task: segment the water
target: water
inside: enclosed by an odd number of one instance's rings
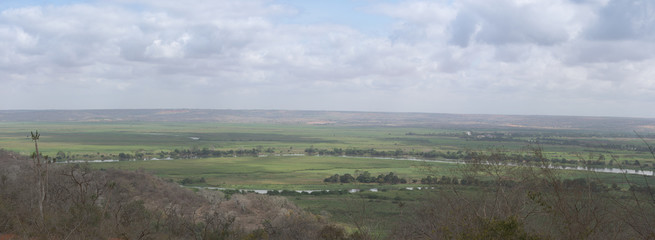
[[[233,190],[247,192],[253,192],[259,194],[266,194],[270,191],[276,191],[276,190],[269,189],[271,190],[255,189],[236,189],[217,187],[188,187],[191,188],[199,189],[218,190]],[[348,189],[348,192],[353,193],[362,192],[365,191],[376,192],[380,191],[376,188],[371,188],[369,189]],[[300,193],[306,193],[310,194],[314,192],[319,192],[323,191],[327,192],[331,192],[331,190],[294,190],[295,192]],[[412,190],[416,189],[419,190],[424,189],[428,189],[428,187],[422,187],[424,188],[419,187],[415,188],[411,187],[404,188],[408,190]],[[180,185],[182,187],[186,187],[188,186]],[[343,191],[341,190],[332,190],[335,191]],[[282,190],[277,190],[277,191],[281,191]],[[434,189],[433,187],[430,189]]]
[[[217,187],[187,187],[190,188],[200,189],[217,190],[233,190],[245,192],[253,192],[259,194],[266,194],[270,191],[277,191],[275,190],[267,190],[259,189],[255,190],[251,189],[236,189]],[[350,193],[355,193],[368,191],[371,192],[377,192],[381,191],[377,188],[363,189],[359,189],[355,188],[346,190]],[[401,189],[403,189],[411,191],[416,190],[420,190],[435,189],[435,187],[406,187]],[[310,194],[313,192],[319,192],[323,191],[327,192],[331,192],[331,190],[298,190],[294,190],[295,192],[300,193],[306,193]],[[332,190],[333,191],[344,191],[342,190]],[[180,185],[182,187],[186,187],[188,186]],[[282,190],[277,190],[280,191]]]
[[[578,166],[576,167],[551,167],[555,169],[575,170],[586,171],[590,171],[604,173],[628,174],[643,175],[648,176],[652,176],[654,175],[654,171],[648,170],[635,170],[631,169],[609,168],[591,168]]]
[[[549,168],[566,170],[589,171],[601,173],[628,174],[640,175],[647,176],[655,176],[655,171],[649,170],[640,170],[616,168],[597,168],[578,166],[574,167],[566,166],[549,166]],[[412,158],[398,158],[376,157],[362,157],[340,156],[346,158],[376,159],[391,160],[407,161],[430,162],[437,163],[460,164],[466,164],[465,162],[456,160],[432,160]],[[110,159],[108,160],[74,160],[59,162],[57,163],[99,163],[118,162],[119,160]],[[125,160],[128,161],[148,161],[171,160],[175,160],[177,159],[167,158],[162,159],[154,158],[149,159],[137,160]],[[281,156],[306,156],[303,154],[284,154]],[[516,164],[508,163],[504,165],[513,166],[519,166]],[[259,157],[265,157],[270,155],[259,155]],[[490,162],[485,164],[491,164]]]
[[[63,164],[72,163],[106,163],[117,162],[121,161],[121,160],[109,159],[98,159],[96,160],[71,160],[56,162],[57,163]],[[133,161],[131,162],[138,161],[161,161],[176,160],[169,157],[163,159],[155,158],[139,160],[134,159],[128,160],[122,160],[123,161]]]

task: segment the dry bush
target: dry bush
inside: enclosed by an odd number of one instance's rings
[[[47,197],[43,203],[44,208],[42,220],[38,209],[38,193],[35,189],[35,179],[30,168],[30,161],[15,154],[0,150],[0,217],[0,232],[11,232],[20,236],[50,239],[94,239],[100,236],[117,237],[132,239],[148,239],[152,233],[158,230],[153,228],[153,223],[161,222],[166,220],[160,212],[164,212],[168,208],[175,208],[176,212],[193,211],[196,206],[207,205],[206,200],[190,191],[142,172],[131,172],[115,170],[101,171],[91,169],[86,164],[50,164],[48,173]],[[170,231],[167,229],[158,229],[163,231]]]
[[[652,224],[655,208],[634,203],[641,202],[648,198],[642,196],[631,203],[616,198],[627,194],[620,192],[612,192],[591,172],[587,178],[575,180],[562,180],[557,171],[547,167],[548,163],[541,154],[541,149],[537,148],[532,152],[540,165],[507,164],[501,152],[496,151],[486,154],[480,154],[462,167],[459,173],[465,178],[485,179],[485,182],[475,186],[462,186],[452,185],[433,194],[428,202],[417,208],[414,214],[392,232],[394,239],[649,239],[654,237],[647,232],[652,230]]]
[[[47,198],[44,202],[44,217],[42,222],[37,206],[38,192],[34,190],[35,180],[31,175],[30,161],[23,157],[4,151],[0,151],[0,232],[12,233],[25,238],[46,239],[104,239],[109,238],[132,239],[341,239],[338,232],[346,232],[337,226],[329,225],[321,218],[303,211],[285,198],[254,194],[234,195],[228,201],[223,193],[217,191],[201,190],[195,193],[174,183],[168,182],[143,171],[95,170],[84,164],[50,164],[48,174]]]
[[[629,180],[625,174],[624,176],[625,182],[630,185],[628,197],[614,198],[612,202],[613,205],[617,206],[615,211],[613,213],[620,219],[620,223],[635,232],[637,237],[644,239],[655,239],[655,209],[655,189],[651,182],[650,183],[651,177],[643,176],[645,184],[641,185],[635,183]],[[635,133],[647,147],[652,159],[655,160],[655,147],[648,143],[645,138],[640,135],[635,130]],[[612,160],[617,162],[614,156],[612,156]]]
[[[238,194],[232,196],[230,200],[221,203],[219,210],[227,213],[234,217],[234,224],[246,232],[253,232],[263,228],[267,237],[271,239],[318,239],[318,233],[320,229],[326,223],[318,217],[304,211],[300,209],[284,197],[262,195],[258,194],[248,194],[242,195]]]

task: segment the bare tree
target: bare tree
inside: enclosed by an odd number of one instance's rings
[[[49,163],[47,155],[42,162],[38,147],[38,143],[40,136],[38,130],[34,132],[30,132],[31,139],[34,143],[35,147],[35,153],[32,154],[34,175],[36,180],[37,186],[37,192],[38,196],[37,198],[41,222],[43,224],[45,223],[44,208],[44,203],[47,197],[48,175],[48,165]]]

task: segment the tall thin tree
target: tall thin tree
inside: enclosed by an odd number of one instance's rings
[[[37,183],[37,189],[38,195],[37,199],[39,207],[39,211],[42,223],[45,223],[44,207],[44,203],[46,199],[47,195],[48,175],[48,159],[47,155],[42,162],[38,147],[38,143],[40,136],[38,130],[35,132],[30,132],[31,138],[35,145],[35,153],[32,154],[34,171]]]

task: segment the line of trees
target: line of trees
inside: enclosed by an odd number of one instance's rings
[[[472,141],[516,142],[534,143],[555,145],[578,146],[592,148],[596,148],[608,150],[626,150],[640,152],[649,152],[648,147],[643,145],[610,143],[609,141],[603,141],[595,140],[591,141],[576,139],[572,139],[569,137],[608,137],[604,135],[592,134],[585,134],[577,133],[573,134],[551,133],[525,133],[515,132],[511,133],[493,132],[467,132],[470,134],[464,133],[421,133],[407,132],[405,136],[421,136],[430,137],[434,136],[449,137],[458,137]],[[632,137],[628,135],[619,135],[613,137]],[[646,138],[655,138],[655,135],[647,135]]]
[[[175,149],[171,151],[161,151],[158,153],[147,152],[142,150],[131,153],[126,153],[122,152],[116,155],[101,155],[99,153],[95,156],[83,155],[87,158],[92,158],[96,157],[105,158],[116,158],[121,161],[134,160],[145,160],[151,158],[168,159],[187,159],[217,157],[251,157],[274,153],[276,149],[259,147],[250,149],[234,149],[224,150],[210,149],[205,147],[201,149],[197,148],[185,149]],[[437,159],[468,160],[475,158],[478,152],[472,151],[449,151],[443,152],[434,150],[428,151],[409,151],[401,149],[391,150],[379,150],[372,148],[367,149],[347,148],[320,149],[312,146],[303,150],[307,155],[336,156],[371,157],[394,158],[402,158],[404,157],[422,159]],[[554,157],[546,160],[553,164],[596,166],[612,166],[616,164],[620,164],[626,166],[645,166],[637,160],[629,161],[626,160],[619,162],[615,160],[606,161],[605,155],[601,153],[594,159],[589,158],[585,160],[560,158]],[[539,160],[530,154],[526,154],[512,153],[503,156],[504,161],[510,163],[525,163],[529,164]],[[52,160],[56,162],[73,159],[80,156],[72,154],[67,154],[61,151]]]
[[[406,184],[407,182],[406,178],[402,178],[390,171],[388,174],[380,174],[376,177],[372,175],[369,171],[365,171],[361,173],[354,176],[349,173],[343,174],[344,175],[335,174],[331,176],[324,179],[323,181],[327,183],[368,183],[391,184]]]
[[[353,156],[376,157],[412,157],[430,159],[442,158],[451,159],[468,159],[468,152],[463,151],[451,152],[452,151],[442,152],[434,150],[430,151],[406,151],[402,149],[390,150],[379,150],[372,148],[366,149],[350,148],[342,149],[344,148],[323,149],[319,149],[312,146],[312,147],[304,149],[307,155],[343,156]]]
[[[311,155],[344,156],[367,157],[386,157],[393,158],[410,157],[422,159],[437,159],[468,160],[476,158],[481,153],[474,151],[462,151],[450,152],[452,151],[443,152],[434,150],[421,152],[417,151],[406,151],[401,149],[391,150],[377,150],[373,148],[367,149],[348,148],[346,149],[339,148],[329,149],[320,149],[312,147],[305,149],[306,154]],[[608,163],[603,154],[599,154],[596,159],[589,159],[583,160],[577,159],[555,158],[545,159],[554,164],[580,165],[589,166],[602,166],[618,164],[618,162],[610,160]],[[503,153],[502,160],[507,163],[514,163],[529,164],[538,162],[544,160],[538,158],[533,155],[528,154],[510,153]],[[620,163],[626,166],[642,166],[639,161],[629,161],[625,160]]]
[[[514,179],[506,178],[483,180],[471,176],[467,176],[460,179],[456,177],[440,176],[442,177],[428,176],[420,180],[421,184],[460,185],[465,185],[486,187],[495,186],[513,187],[522,184]],[[603,192],[611,190],[619,190],[617,185],[613,184],[611,188],[597,179],[577,178],[573,179],[568,179],[560,180],[557,184],[561,185],[565,189],[571,189],[587,187],[593,192]],[[647,190],[635,186],[634,191],[645,191]]]
[[[187,149],[177,149],[177,148],[171,151],[160,151],[159,153],[155,153],[138,151],[134,153],[124,153],[122,152],[117,155],[119,161],[136,160],[142,160],[156,157],[160,159],[164,159],[168,158],[173,159],[190,159],[199,158],[222,157],[247,157],[258,156],[263,153],[268,153],[267,149],[254,148],[250,149],[220,150],[205,148],[199,149],[195,148]]]

